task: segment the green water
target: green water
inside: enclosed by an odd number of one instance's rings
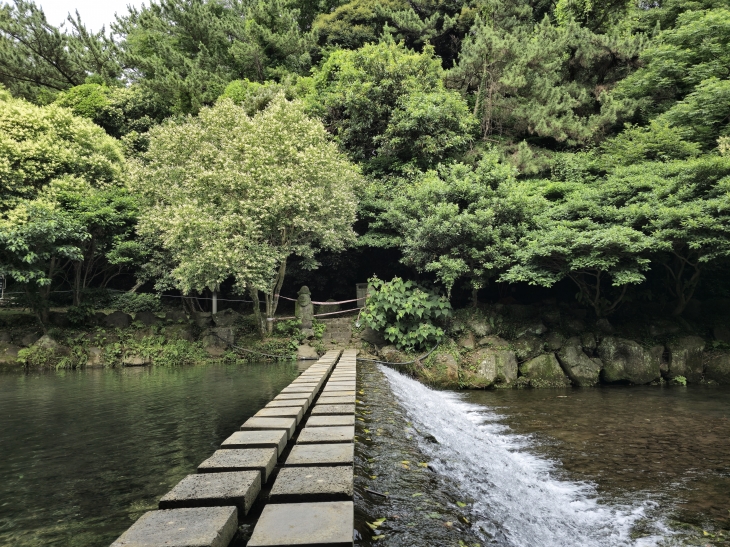
[[[87,547],[108,545],[144,512],[156,508],[157,500],[217,448],[245,419],[256,412],[299,374],[295,363],[237,365],[213,364],[195,367],[165,368],[148,367],[25,374],[0,374],[0,546],[40,546]]]

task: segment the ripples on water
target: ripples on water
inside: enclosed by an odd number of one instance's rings
[[[646,390],[642,388],[476,392],[465,395],[432,390],[386,367],[383,372],[418,436],[419,448],[429,459],[431,469],[455,482],[462,496],[469,498],[473,524],[485,543],[506,546],[586,546],[597,547],[662,545],[676,533],[667,528],[685,499],[677,490],[676,483],[695,481],[690,497],[704,500],[705,505],[730,510],[730,483],[730,415],[730,391],[719,388],[713,391]],[[621,488],[609,488],[616,458],[632,462],[620,469]],[[663,451],[663,472],[673,476],[660,480],[649,471],[661,463],[656,451]],[[554,425],[539,436],[527,434],[536,431],[535,422]],[[636,447],[642,445],[656,446],[642,454]],[[646,429],[647,420],[656,420],[660,426]],[[697,474],[704,477],[706,483],[696,482]],[[668,438],[674,441],[673,447],[664,445]],[[564,459],[571,464],[564,467],[560,462]],[[430,435],[438,442],[427,442]],[[701,545],[713,545],[706,539]]]
[[[206,458],[248,417],[260,409],[299,374],[295,364],[213,365],[175,368],[149,367],[33,374],[0,374],[0,540],[0,545],[17,547],[34,546],[90,547],[108,545],[145,511],[156,508],[157,499]]]

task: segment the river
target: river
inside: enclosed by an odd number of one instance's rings
[[[148,367],[20,374],[3,372],[0,377],[0,546],[25,547],[33,546],[94,547],[109,545],[145,511],[156,508],[157,500],[216,450],[219,444],[298,375],[296,363],[274,364],[229,365],[219,364],[178,368]]]
[[[404,466],[391,456],[392,464],[359,488],[363,513],[359,519],[363,545],[409,546],[414,545],[498,545],[508,547],[598,547],[672,545],[730,545],[730,389],[715,387],[605,387],[590,389],[513,390],[454,392],[433,390],[387,367],[363,372],[364,394],[370,389],[383,399],[394,397],[400,404],[400,409],[376,410],[382,406],[364,401],[367,433],[365,468],[396,453],[403,454]],[[379,518],[387,519],[373,534],[366,523]],[[398,494],[385,499],[368,493],[364,488]],[[431,543],[431,533],[446,537]]]

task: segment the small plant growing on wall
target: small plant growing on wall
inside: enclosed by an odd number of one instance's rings
[[[449,301],[444,297],[428,290],[411,281],[403,281],[399,276],[387,283],[373,276],[369,281],[371,287],[362,316],[364,324],[375,330],[380,331],[386,340],[402,350],[417,350],[432,346],[441,341],[445,333],[439,324],[450,316],[452,310]]]

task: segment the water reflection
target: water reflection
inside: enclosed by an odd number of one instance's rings
[[[32,374],[0,374],[0,442],[3,464],[0,468],[0,545],[26,546],[51,545],[79,547],[108,545],[144,511],[155,508],[157,499],[213,452],[219,443],[247,418],[261,408],[298,374],[295,363],[239,365],[214,364],[196,367],[164,368],[148,367]]]

